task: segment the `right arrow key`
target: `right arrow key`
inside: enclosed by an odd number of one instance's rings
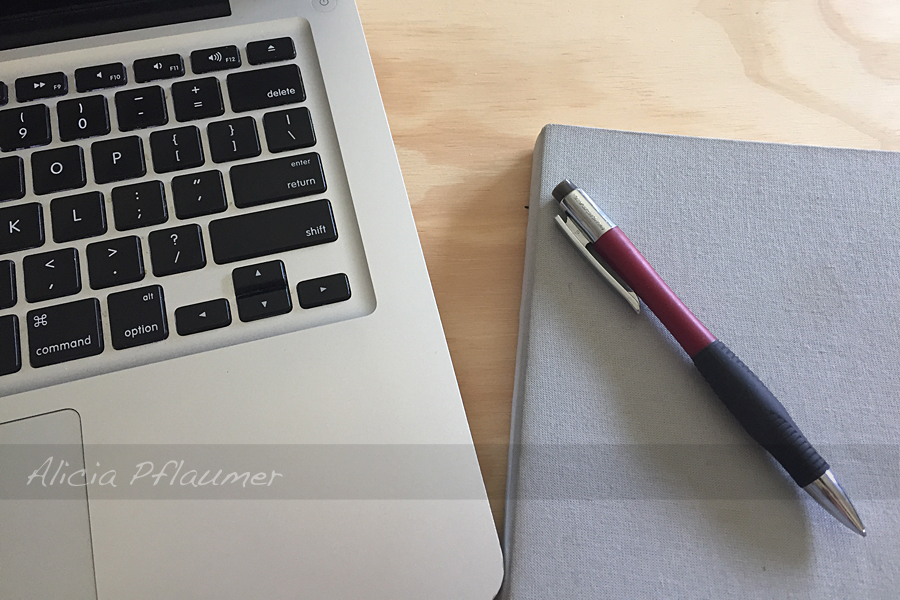
[[[299,302],[302,308],[307,309],[348,300],[352,296],[348,277],[344,272],[332,275],[308,280],[298,283],[297,288]]]

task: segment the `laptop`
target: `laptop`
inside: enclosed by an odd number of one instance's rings
[[[503,577],[500,547],[357,10],[352,0],[34,0],[5,2],[0,10],[0,581],[0,599],[160,599],[493,598]]]

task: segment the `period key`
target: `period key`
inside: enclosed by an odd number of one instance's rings
[[[25,327],[27,327],[31,366],[38,368],[100,354],[104,350],[99,301],[95,297],[34,310],[27,312]]]

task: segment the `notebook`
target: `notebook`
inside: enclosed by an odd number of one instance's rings
[[[33,0],[0,6],[0,581],[0,597],[69,600],[191,598],[493,598],[503,577],[500,547],[356,7],[352,0]]]
[[[900,153],[694,138],[548,124],[535,143],[512,427],[505,535],[507,576],[501,597],[512,600],[556,598],[892,598],[900,587],[900,378],[898,267],[900,263]],[[646,310],[638,314],[594,272],[553,223],[558,210],[550,192],[564,177],[585,190],[631,239],[686,305],[768,385],[839,476],[869,530],[866,539],[853,534],[817,505],[735,422],[656,318]]]

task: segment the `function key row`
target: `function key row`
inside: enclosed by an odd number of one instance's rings
[[[295,65],[286,65],[230,75],[227,81],[232,108],[236,113],[271,108],[304,101],[306,97],[299,68]],[[8,152],[47,145],[52,141],[50,108],[43,103],[0,111],[0,150]],[[60,140],[66,142],[106,135],[111,132],[110,117],[107,100],[102,94],[58,102],[57,108]],[[165,90],[158,85],[118,92],[115,96],[116,111],[119,131],[126,132],[166,125],[169,121]],[[225,113],[224,99],[218,79],[211,77],[176,83],[171,87],[176,121],[183,122],[219,116]],[[282,124],[269,117],[270,128],[283,130],[284,136],[295,136],[298,127],[303,128],[300,132],[307,138],[306,130],[311,129],[307,112],[302,115],[282,113],[286,118]],[[297,123],[290,122],[293,116]]]
[[[86,298],[81,300],[32,310],[27,313],[24,325],[27,329],[30,365],[39,368],[98,355],[104,351],[103,328],[99,298]],[[112,346],[118,351],[162,341],[170,336],[163,288],[157,284],[110,294],[107,298],[107,308]],[[283,263],[273,261],[234,269],[233,275],[239,315],[243,323],[290,313],[293,307]],[[228,299],[221,298],[177,308],[175,314],[176,330],[181,337],[228,327],[233,322]],[[299,282],[296,289],[301,307],[307,309],[348,300],[351,296],[350,282],[344,273]],[[15,315],[2,315],[0,319],[0,376],[18,372],[22,368],[19,318]]]
[[[15,82],[16,97],[19,103],[62,96],[69,92],[68,78],[63,71],[19,78]],[[118,62],[75,70],[75,89],[81,93],[123,86],[129,82],[125,65]],[[182,57],[178,53],[136,60],[133,64],[135,82],[142,83],[185,76],[185,67]],[[190,56],[192,70],[196,75],[241,67],[241,55],[237,46],[230,45],[194,51]],[[248,61],[252,65],[257,65],[296,58],[296,52],[292,38],[287,37],[248,43],[247,48]],[[0,82],[0,105],[8,103],[8,90],[5,83]]]

